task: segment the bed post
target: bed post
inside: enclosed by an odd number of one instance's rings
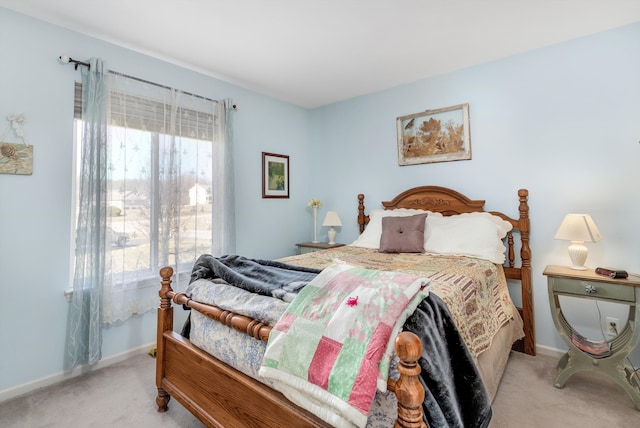
[[[518,194],[520,203],[519,208],[520,215],[519,222],[519,228],[521,236],[522,245],[520,253],[521,259],[521,278],[522,300],[522,306],[525,336],[524,350],[526,354],[532,355],[536,355],[533,303],[532,288],[531,253],[529,244],[530,226],[528,199],[528,190],[524,189],[519,189]]]
[[[395,382],[394,390],[398,403],[398,415],[395,423],[394,428],[428,428],[423,419],[422,405],[425,397],[425,392],[419,379],[419,375],[421,371],[418,361],[422,354],[422,344],[419,338],[414,334],[410,332],[402,332],[396,337],[394,345],[396,353],[399,359],[398,368],[400,375],[399,379]]]
[[[364,203],[364,194],[358,194],[358,215],[357,219],[358,221],[360,234],[364,232],[365,226],[368,222],[369,220],[369,216],[364,214],[365,210]]]
[[[158,319],[157,326],[156,375],[156,383],[158,391],[156,402],[158,408],[158,412],[166,412],[168,409],[168,403],[171,398],[167,392],[161,387],[164,376],[164,344],[163,335],[166,330],[173,331],[173,309],[171,299],[167,294],[173,291],[171,287],[171,278],[174,270],[170,267],[164,267],[160,270],[161,282],[162,286],[159,292],[160,300],[160,304],[157,314]]]

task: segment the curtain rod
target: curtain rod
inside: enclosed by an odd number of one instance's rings
[[[128,78],[144,83],[171,90],[174,90],[174,88],[132,76],[123,73],[112,71],[114,70],[108,70],[109,73]],[[70,63],[74,64],[74,69],[77,70],[79,66],[85,66],[90,69],[90,64],[82,61],[76,60],[66,55],[60,55],[59,58],[61,62],[65,64]],[[180,91],[186,94],[192,96],[209,101],[214,102],[219,102],[219,100],[215,100],[199,95],[184,91]],[[238,110],[238,107],[235,103],[231,106],[234,111]]]

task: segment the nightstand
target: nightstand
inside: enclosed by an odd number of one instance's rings
[[[595,274],[593,269],[582,271],[560,266],[547,266],[543,274],[547,276],[549,299],[552,316],[556,328],[561,337],[568,346],[568,352],[562,356],[557,366],[558,370],[555,386],[560,389],[572,375],[580,371],[593,371],[602,373],[610,377],[624,389],[632,399],[636,406],[640,411],[640,381],[637,376],[625,363],[625,359],[637,344],[640,337],[640,281],[627,279],[614,279]],[[581,336],[567,321],[560,306],[559,296],[566,296],[605,301],[628,305],[629,313],[626,326],[610,341],[592,341]]]
[[[334,244],[329,244],[325,242],[320,242],[316,243],[310,242],[303,243],[297,243],[296,245],[299,249],[299,253],[302,254],[322,250],[344,246],[345,244],[338,243]]]

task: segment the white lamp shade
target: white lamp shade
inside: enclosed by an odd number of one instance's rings
[[[584,246],[584,242],[596,242],[602,239],[599,231],[589,214],[567,214],[564,219],[555,235],[555,239],[571,241],[571,245],[567,248],[572,264],[571,268],[577,270],[585,270],[584,264],[588,254],[588,248]]]
[[[335,211],[328,211],[325,217],[322,225],[325,226],[342,226],[342,224],[337,212]]]
[[[599,242],[602,238],[598,229],[591,217],[587,214],[567,214],[564,219],[555,235],[555,239],[572,241],[591,242]]]

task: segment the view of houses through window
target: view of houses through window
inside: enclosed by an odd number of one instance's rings
[[[144,269],[155,269],[163,265],[179,265],[187,263],[191,265],[199,254],[211,252],[211,218],[212,214],[211,179],[211,143],[183,138],[179,144],[190,147],[183,153],[194,152],[195,156],[182,160],[180,169],[186,169],[178,182],[167,187],[175,198],[175,206],[162,206],[161,202],[169,197],[153,190],[160,187],[159,181],[162,176],[154,167],[153,159],[157,156],[156,151],[167,145],[166,141],[174,137],[141,131],[116,128],[111,130],[111,134],[121,136],[121,140],[127,139],[127,143],[113,147],[111,153],[109,189],[107,200],[108,227],[111,256],[113,262],[112,271],[128,271]]]
[[[212,196],[215,116],[212,111],[206,112],[193,107],[167,106],[150,98],[111,92],[107,136],[107,174],[105,254],[105,303],[110,301],[108,294],[133,292],[137,289],[151,287],[154,291],[143,306],[157,306],[158,271],[163,266],[170,265],[179,273],[188,274],[198,256],[212,251],[213,200]],[[75,135],[77,156],[76,177],[80,174],[83,124],[82,119],[76,115]],[[79,195],[79,179],[75,179],[76,207]],[[132,313],[140,313],[140,309],[133,309]],[[109,318],[109,310],[104,313]]]
[[[166,265],[178,266],[187,264],[189,268],[200,254],[211,252],[212,197],[211,192],[211,142],[182,138],[178,145],[189,148],[183,151],[183,156],[191,152],[193,156],[182,157],[181,166],[181,178],[177,184],[165,185],[165,191],[171,191],[174,195],[167,195],[157,190],[162,187],[159,182],[164,174],[153,160],[158,157],[158,150],[173,150],[170,146],[174,137],[118,127],[109,130],[112,138],[117,138],[118,144],[110,144],[109,156],[110,160],[107,199],[107,230],[106,241],[111,261],[111,271],[116,272],[148,272],[155,276],[159,267]],[[76,136],[80,135],[82,122],[77,119]],[[175,202],[162,206],[172,198]]]

